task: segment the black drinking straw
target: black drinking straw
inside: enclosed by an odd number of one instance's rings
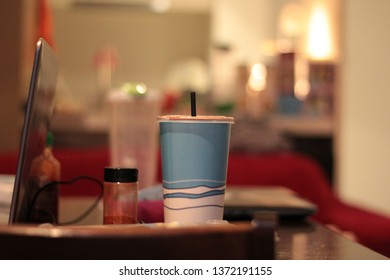
[[[191,116],[196,116],[196,94],[195,92],[191,92]]]

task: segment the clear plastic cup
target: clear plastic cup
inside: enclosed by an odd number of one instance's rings
[[[152,97],[136,97],[127,95],[119,91],[111,93],[109,101],[110,105],[110,129],[109,133],[110,151],[110,165],[133,168],[139,169],[139,188],[141,189],[152,186],[156,183],[156,178],[158,143],[158,127],[155,121],[160,111],[160,104],[159,99]]]

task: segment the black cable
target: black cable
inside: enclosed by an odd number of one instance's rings
[[[67,181],[53,181],[46,184],[41,187],[35,194],[31,202],[29,209],[29,217],[31,220],[31,216],[33,212],[33,208],[36,201],[39,196],[45,189],[58,185],[69,185],[75,183],[76,181],[83,180],[89,180],[93,181],[98,184],[101,190],[99,194],[96,198],[93,204],[88,208],[78,217],[72,220],[62,223],[57,223],[57,221],[54,221],[55,224],[60,225],[68,225],[73,224],[79,222],[89,215],[96,207],[103,196],[103,183],[98,179],[94,177],[88,176],[79,176]]]

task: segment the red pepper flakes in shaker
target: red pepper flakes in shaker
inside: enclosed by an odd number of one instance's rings
[[[137,223],[138,192],[138,169],[134,168],[114,168],[106,167],[104,170],[104,183],[103,224],[133,224]]]

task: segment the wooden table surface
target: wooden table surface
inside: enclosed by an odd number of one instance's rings
[[[304,221],[283,221],[276,232],[275,253],[275,258],[281,260],[346,260],[354,260],[358,259],[367,260],[380,260],[388,258],[352,240],[347,238],[342,235],[331,230],[324,226],[314,222]]]
[[[0,259],[51,259],[188,259],[255,259],[304,260],[339,260],[348,259],[379,260],[388,258],[340,235],[323,226],[309,220],[290,221],[282,221],[275,227],[270,223],[261,223],[257,225],[247,222],[216,226],[171,228],[160,224],[143,225],[134,227],[120,226],[108,227],[102,226],[82,227],[58,227],[54,226],[40,227],[29,225],[0,225]]]

